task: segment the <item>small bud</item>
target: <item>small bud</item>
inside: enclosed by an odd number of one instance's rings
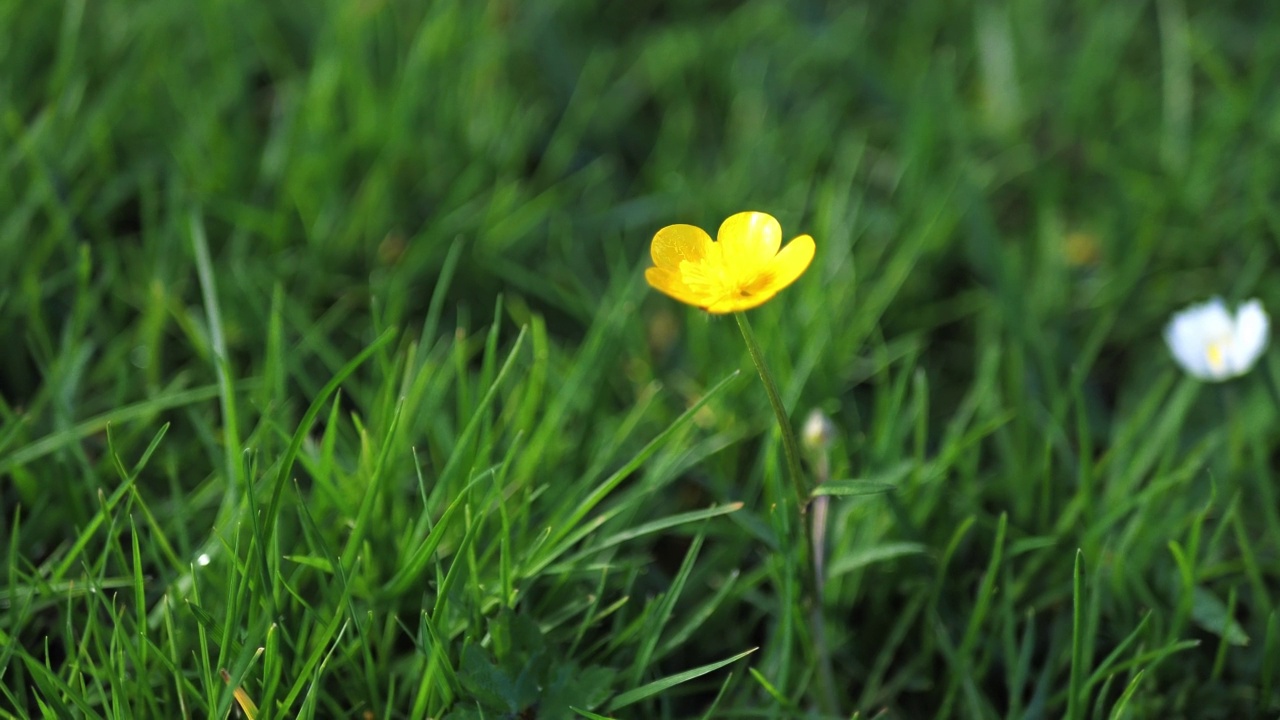
[[[815,408],[809,413],[802,430],[802,442],[807,450],[811,452],[818,452],[825,451],[835,439],[836,429],[833,422],[820,410]]]

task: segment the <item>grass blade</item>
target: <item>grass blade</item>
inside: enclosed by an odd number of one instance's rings
[[[654,695],[670,688],[712,672],[741,659],[755,652],[759,648],[752,648],[729,658],[671,675],[618,695],[609,705],[609,710],[614,711]]]

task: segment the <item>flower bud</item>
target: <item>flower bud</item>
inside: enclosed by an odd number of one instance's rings
[[[822,452],[829,448],[835,438],[836,430],[834,423],[819,409],[815,408],[809,413],[802,430],[802,442],[806,449],[812,452]]]

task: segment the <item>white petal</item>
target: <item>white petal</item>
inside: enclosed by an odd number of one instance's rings
[[[1260,302],[1255,299],[1244,304],[1238,309],[1235,320],[1235,334],[1230,355],[1230,364],[1235,374],[1244,374],[1256,363],[1266,346],[1269,334],[1269,319]]]
[[[1206,342],[1215,337],[1227,336],[1233,333],[1235,325],[1234,320],[1222,299],[1217,296],[1207,302],[1189,309],[1188,314],[1193,312],[1202,337]]]
[[[1165,339],[1175,360],[1188,374],[1200,379],[1210,379],[1212,375],[1194,319],[1186,316],[1177,316],[1170,322],[1165,331]]]
[[[1204,318],[1209,305],[1192,306],[1174,315],[1165,330],[1165,339],[1177,363],[1188,373],[1200,379],[1208,379],[1212,377],[1205,351]]]

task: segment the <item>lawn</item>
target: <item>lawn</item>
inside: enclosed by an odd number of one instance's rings
[[[1183,373],[1162,338],[1173,312],[1215,296],[1280,308],[1280,13],[1264,2],[673,0],[606,4],[580,0],[270,0],[0,0],[0,603],[0,718],[885,718],[1247,718],[1280,714],[1280,357],[1272,349],[1243,377],[1211,384]],[[815,409],[831,419],[830,441],[801,448],[802,515],[781,429],[734,315],[709,314],[652,290],[643,278],[655,232],[677,222],[709,229],[743,209],[775,215],[785,239],[811,234],[817,253],[804,275],[746,316],[795,432]],[[813,520],[824,526],[825,567],[814,577]]]

